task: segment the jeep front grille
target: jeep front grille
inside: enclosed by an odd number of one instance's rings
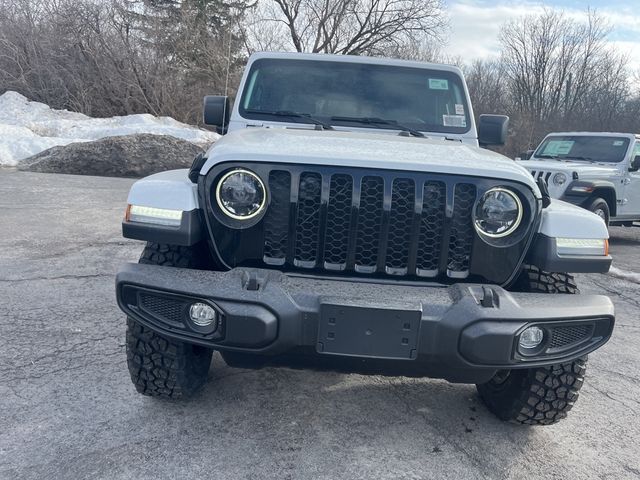
[[[531,170],[530,172],[535,179],[537,180],[542,179],[547,185],[552,174],[552,172],[542,171],[543,170],[536,171],[538,170]]]
[[[453,283],[461,280],[505,284],[517,273],[539,217],[539,205],[528,185],[514,181],[451,174],[338,166],[238,161],[216,164],[200,185],[201,202],[207,207],[207,225],[218,265],[230,268],[242,267],[271,268],[292,272],[338,276],[352,276],[418,280]],[[267,188],[268,204],[263,217],[243,228],[238,222],[228,222],[217,209],[215,190],[219,179],[232,168],[247,168],[261,177]],[[510,238],[492,242],[481,240],[473,226],[472,214],[476,200],[496,185],[518,191],[525,210],[521,228]]]
[[[272,265],[282,265],[288,263],[301,268],[318,268],[331,271],[354,271],[360,273],[381,273],[391,275],[413,275],[433,278],[445,271],[450,278],[465,278],[469,275],[470,259],[475,236],[471,216],[477,193],[476,185],[468,183],[451,184],[450,198],[447,202],[447,183],[422,176],[382,176],[365,174],[356,176],[343,173],[326,174],[304,171],[294,176],[287,170],[272,170],[268,176],[271,203],[264,220],[263,262]]]

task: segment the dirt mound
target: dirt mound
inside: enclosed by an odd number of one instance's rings
[[[169,136],[148,134],[137,134],[124,136],[108,137],[99,140],[53,147],[20,162],[18,169],[27,171],[115,177],[141,177],[162,171],[189,167],[197,154],[204,150],[189,142]]]

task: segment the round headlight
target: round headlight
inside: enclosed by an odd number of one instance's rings
[[[522,204],[518,196],[513,192],[505,188],[496,187],[489,190],[485,193],[476,206],[475,215],[475,227],[480,233],[493,238],[498,238],[506,236],[514,232],[519,226],[523,216],[523,209]]]
[[[226,173],[219,181],[216,190],[216,199],[219,206],[224,213],[230,217],[239,220],[245,220],[250,219],[261,213],[266,204],[266,196],[265,187],[261,179],[254,173],[248,170],[238,169]]]
[[[556,173],[553,177],[553,181],[554,185],[559,186],[563,185],[567,180],[567,176],[563,173]]]

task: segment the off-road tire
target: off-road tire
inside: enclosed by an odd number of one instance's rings
[[[212,357],[212,350],[207,348],[177,341],[171,340],[152,331],[131,318],[127,318],[126,346],[127,350],[127,363],[131,378],[138,392],[144,395],[177,399],[190,396],[195,392],[206,382]]]
[[[510,289],[510,291],[536,293],[546,293],[555,294],[559,293],[566,294],[578,294],[579,290],[572,274],[564,273],[554,273],[546,272],[533,265],[523,265],[520,275],[516,281]]]
[[[191,396],[206,382],[212,357],[212,349],[173,340],[156,333],[128,316],[126,338],[127,363],[131,378],[138,392],[144,395],[176,399]],[[141,256],[139,263],[186,268],[205,268],[210,260],[203,246],[189,247],[152,243],[148,243]]]
[[[499,372],[491,381],[477,386],[480,396],[489,410],[502,420],[517,424],[532,425],[548,425],[556,423],[567,416],[578,397],[578,392],[582,386],[586,369],[587,357],[582,357],[571,362],[545,367]]]
[[[547,425],[555,423],[566,417],[567,413],[573,406],[578,397],[578,392],[583,383],[586,368],[587,356],[571,362],[539,368],[506,370],[500,371],[487,383],[476,385],[481,398],[489,410],[502,420],[524,425]],[[521,274],[511,289],[512,291],[557,294],[579,294],[574,277],[566,273],[552,273],[543,271],[532,265],[523,265]]]
[[[208,268],[211,262],[209,253],[205,245],[199,243],[191,247],[148,242],[145,247],[139,260],[139,264],[149,264],[181,268],[200,269],[204,269]]]
[[[608,228],[610,221],[610,209],[608,204],[605,199],[600,198],[596,198],[590,205],[588,209],[592,212],[595,213],[603,219]]]

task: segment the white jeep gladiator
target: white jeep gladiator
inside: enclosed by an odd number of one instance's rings
[[[632,226],[634,221],[640,221],[640,135],[617,133],[566,132],[548,134],[535,151],[530,159],[520,163],[537,179],[543,179],[547,184],[551,196],[590,210],[600,216],[606,224]]]
[[[538,183],[526,169],[511,160],[478,146],[503,143],[508,118],[495,115],[481,116],[477,128],[462,72],[455,67],[387,59],[332,55],[260,53],[250,56],[233,108],[226,97],[205,98],[204,121],[226,134],[186,170],[167,171],[139,180],[131,187],[123,230],[124,237],[147,241],[139,263],[123,265],[116,277],[117,304],[127,315],[127,361],[132,380],[140,394],[174,398],[191,395],[207,380],[213,351],[218,351],[230,366],[287,365],[377,374],[433,377],[477,385],[481,399],[499,418],[522,424],[552,424],[565,417],[575,402],[586,372],[586,355],[602,346],[611,336],[615,314],[609,297],[583,294],[578,302],[571,295],[579,293],[571,272],[606,272],[610,266],[607,227],[596,214],[549,197],[544,181]]]

